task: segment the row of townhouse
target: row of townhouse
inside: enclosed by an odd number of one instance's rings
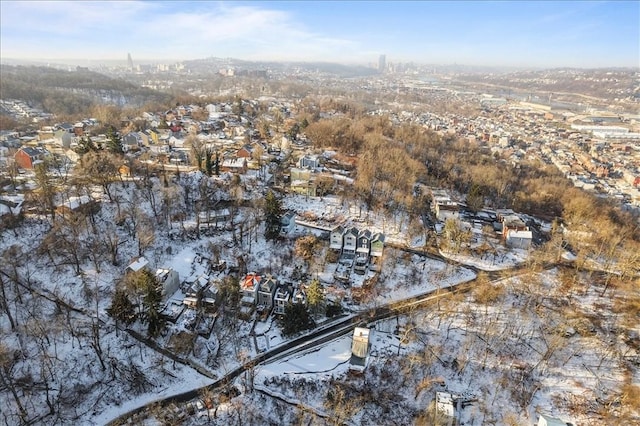
[[[241,295],[242,293],[240,312],[245,317],[249,316],[256,308],[261,311],[265,312],[269,312],[273,309],[274,313],[280,315],[284,314],[286,306],[290,303],[296,303],[307,304],[307,297],[303,287],[301,286],[296,287],[278,282],[273,276],[269,275],[264,276],[250,271],[241,282]]]
[[[346,228],[342,226],[337,226],[330,234],[330,249],[339,250],[343,256],[353,257],[355,254],[370,257],[381,257],[383,253],[385,237],[383,233],[373,233],[368,230],[359,230],[355,227],[350,227]]]

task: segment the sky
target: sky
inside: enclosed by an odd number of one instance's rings
[[[378,1],[328,1],[324,2],[300,1],[269,2],[265,1],[174,2],[168,1],[72,1],[18,1],[0,0],[0,58],[41,60],[72,59],[84,60],[121,59],[124,63],[129,52],[134,61],[199,59],[213,57],[277,61],[319,61],[366,65],[377,62],[379,55],[385,54],[388,62],[529,67],[640,67],[640,1],[468,1]]]

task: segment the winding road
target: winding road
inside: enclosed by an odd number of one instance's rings
[[[474,278],[445,288],[440,288],[406,299],[367,309],[351,315],[342,316],[290,341],[261,353],[252,359],[239,366],[214,382],[206,386],[170,396],[138,407],[125,413],[108,423],[113,426],[124,424],[134,417],[140,415],[144,417],[144,413],[152,407],[165,407],[173,403],[182,403],[193,400],[201,396],[204,391],[218,391],[222,389],[242,374],[260,364],[279,360],[300,352],[315,348],[337,338],[351,333],[356,326],[391,318],[431,305],[434,301],[453,294],[469,292],[473,287]],[[427,252],[398,245],[391,245],[393,248],[473,270],[477,274],[480,270],[476,267],[462,264],[437,254]],[[506,270],[498,272],[488,272],[489,278],[493,280],[504,278]],[[509,275],[516,275],[521,268],[517,267],[508,270]]]

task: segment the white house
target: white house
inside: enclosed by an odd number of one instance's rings
[[[537,426],[567,426],[567,423],[559,419],[555,418],[545,415],[540,415],[538,421]]]
[[[344,228],[343,226],[339,226],[337,227],[331,231],[330,236],[330,249],[335,250],[341,250],[342,248],[343,242]]]
[[[287,235],[294,231],[296,226],[295,219],[295,212],[290,211],[282,215],[280,223],[281,227],[281,235]]]
[[[435,206],[435,210],[436,218],[440,221],[444,222],[449,219],[458,219],[460,215],[458,203],[451,201],[445,201],[441,202],[436,202]]]
[[[179,273],[171,268],[162,268],[157,270],[155,275],[158,282],[162,287],[162,294],[163,300],[166,300],[176,292],[180,285]]]
[[[229,209],[224,208],[217,210],[209,211],[205,211],[199,212],[198,217],[201,228],[207,228],[210,226],[216,226],[216,227],[220,224],[226,224],[229,220],[231,216]]]
[[[529,249],[531,245],[532,239],[532,232],[529,230],[507,230],[506,243],[509,247],[525,249]]]
[[[342,248],[343,250],[343,254],[355,254],[357,246],[358,230],[354,227],[347,229],[343,237],[343,244]]]
[[[292,303],[297,304],[301,304],[306,305],[307,303],[307,298],[305,290],[301,287],[298,287],[294,289],[293,294],[291,301]]]
[[[349,364],[349,369],[358,372],[363,372],[367,364],[369,352],[369,342],[370,332],[369,328],[357,327],[354,330],[352,345],[352,353]]]
[[[445,392],[436,392],[436,414],[439,418],[441,416],[448,421],[447,425],[452,425],[454,420],[455,412],[452,394]]]
[[[316,169],[321,167],[319,156],[315,155],[304,155],[299,159],[298,164],[298,168]]]
[[[130,263],[126,269],[126,272],[136,272],[144,268],[148,268],[149,263],[147,259],[142,256]]]
[[[290,301],[291,296],[288,287],[284,285],[279,285],[276,291],[274,298],[274,313],[279,315],[283,315],[285,313],[285,309],[287,305]]]

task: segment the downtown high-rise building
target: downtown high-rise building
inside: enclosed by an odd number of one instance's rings
[[[133,63],[132,58],[130,53],[128,53],[127,56],[127,66],[129,70],[129,71],[133,71]]]
[[[386,55],[382,54],[383,55],[380,55],[378,62],[378,70],[380,73],[384,73],[386,70]]]

